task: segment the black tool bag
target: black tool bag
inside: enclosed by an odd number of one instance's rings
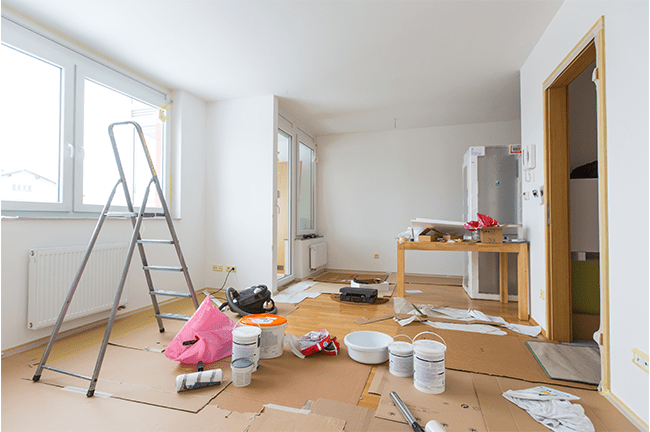
[[[378,293],[377,289],[366,288],[348,287],[344,287],[340,289],[340,295],[339,297],[341,301],[345,301],[363,303],[375,303]]]

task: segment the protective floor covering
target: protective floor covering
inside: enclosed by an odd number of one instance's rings
[[[553,379],[597,385],[600,381],[600,354],[597,348],[586,346],[578,346],[545,342],[537,341],[526,341],[526,344],[548,377]]]

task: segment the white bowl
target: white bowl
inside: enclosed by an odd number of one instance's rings
[[[348,355],[355,361],[366,364],[381,364],[389,359],[388,344],[393,342],[393,338],[386,334],[373,331],[359,331],[348,334],[344,339],[344,343],[348,348]]]

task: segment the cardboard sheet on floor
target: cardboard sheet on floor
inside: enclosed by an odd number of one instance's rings
[[[204,366],[206,370],[221,368],[224,375],[223,384],[177,393],[175,389],[175,380],[177,375],[196,372],[197,365],[185,365],[167,358],[161,353],[108,345],[96,388],[98,392],[110,393],[114,397],[149,404],[163,406],[193,412],[197,412],[206,405],[209,401],[226,388],[231,381],[230,357]],[[50,366],[88,376],[92,376],[99,351],[99,346],[64,360],[51,364]],[[88,389],[89,381],[51,371],[44,370],[41,379],[43,383],[63,387],[70,386]]]
[[[252,422],[247,432],[273,432],[306,431],[333,432],[343,431],[346,422],[342,419],[320,415],[314,413],[294,412],[290,410],[285,410],[266,407]]]
[[[548,377],[526,345],[525,341],[537,339],[527,337],[511,335],[495,335],[438,329],[434,329],[424,324],[415,322],[398,330],[398,334],[406,334],[412,338],[422,331],[433,331],[445,340],[447,347],[445,358],[446,368],[525,380],[530,382],[560,385],[595,390],[596,386],[586,384],[555,380]],[[426,338],[437,340],[434,336],[427,334]]]
[[[345,432],[365,432],[369,430],[369,426],[375,415],[375,411],[368,408],[322,398],[320,398],[311,404],[310,409],[311,413],[332,417],[345,420]]]
[[[370,387],[368,392],[382,395],[376,414],[378,418],[403,421],[399,410],[395,416],[395,408],[389,396],[390,391],[396,391],[403,401],[422,425],[431,419],[437,420],[451,432],[455,430],[471,430],[457,428],[459,421],[456,416],[474,418],[476,412],[484,425],[475,430],[500,431],[516,431],[523,432],[549,430],[537,422],[524,410],[502,397],[503,392],[510,390],[520,390],[535,387],[536,384],[520,380],[446,369],[446,390],[440,395],[431,395],[421,392],[414,388],[412,378],[395,377],[389,373],[387,366],[380,366]],[[552,385],[552,388],[579,396],[580,400],[573,402],[581,405],[597,431],[635,430],[634,426],[608,401],[596,391]],[[459,403],[462,399],[473,403],[464,402]],[[400,430],[398,429],[380,429],[384,430]]]
[[[266,404],[275,404],[293,408],[302,408],[308,400],[314,401],[320,397],[356,405],[362,393],[371,370],[371,366],[355,362],[349,357],[346,346],[342,343],[340,355],[332,356],[322,353],[316,353],[303,359],[298,358],[286,348],[280,357],[273,359],[262,359],[258,370],[252,374],[252,383],[245,387],[230,386],[216,397],[210,404],[228,410],[257,412]]]
[[[109,344],[122,347],[157,352],[162,352],[182,328],[186,322],[177,320],[165,320],[164,323],[165,332],[160,333],[158,325],[154,319],[151,325],[125,336],[117,338],[110,338]]]
[[[376,417],[407,423],[404,418],[389,396],[390,391],[395,391],[407,406],[420,425],[424,427],[429,420],[437,420],[449,431],[470,431],[482,432],[487,430],[483,418],[479,402],[473,386],[472,374],[450,370],[446,372],[446,387],[443,395],[434,395],[421,392],[414,387],[412,378],[404,378],[396,377],[389,373],[383,376],[384,382],[381,394],[381,398],[376,413]]]

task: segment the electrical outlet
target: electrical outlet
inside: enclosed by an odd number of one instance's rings
[[[649,372],[649,359],[648,354],[646,354],[641,351],[637,348],[633,348],[632,350],[633,354],[633,363],[640,367],[642,369],[647,373]]]
[[[226,271],[229,272],[236,273],[237,269],[236,266],[226,266]]]
[[[545,298],[545,291],[540,289],[540,293],[539,295],[540,299],[544,300]]]
[[[212,268],[212,270],[217,272],[221,272],[223,268],[222,265],[213,265]]]
[[[374,259],[379,259],[379,254],[374,254]]]

